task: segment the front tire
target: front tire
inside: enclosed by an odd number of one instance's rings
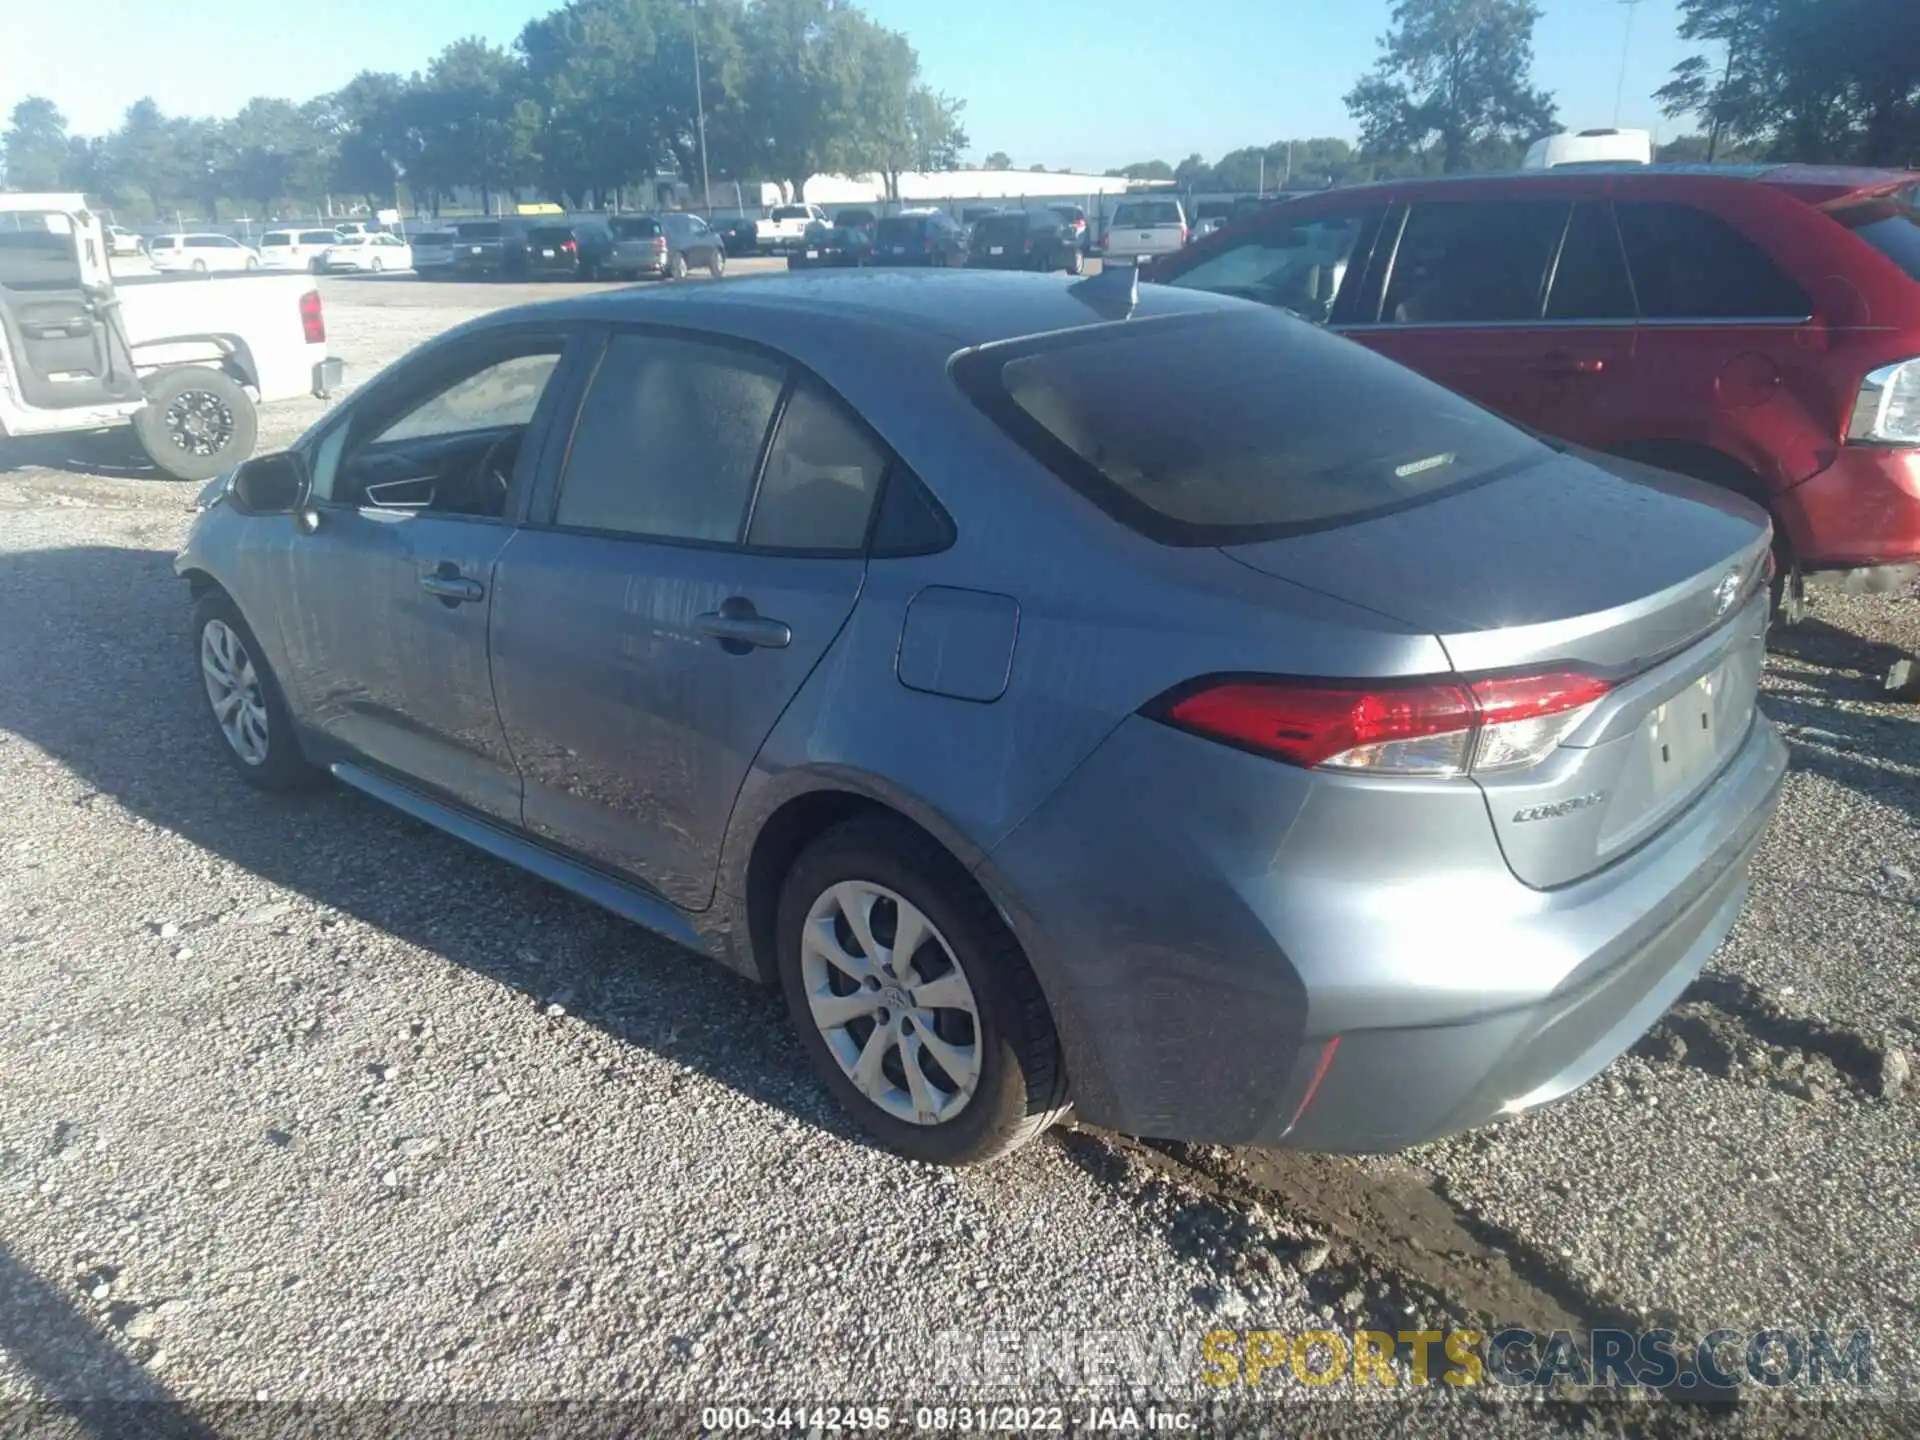
[[[320,776],[300,752],[284,697],[250,629],[228,595],[216,590],[203,596],[194,609],[192,628],[195,658],[207,701],[207,714],[223,753],[244,782],[262,790],[285,791],[311,784]]]
[[[372,273],[377,275],[383,273],[384,267],[383,258],[376,256],[371,259],[370,268]]]
[[[891,819],[862,817],[830,830],[803,853],[784,881],[778,912],[778,970],[791,1017],[821,1081],[866,1131],[903,1157],[945,1165],[977,1164],[1005,1154],[1041,1135],[1067,1108],[1066,1077],[1051,1013],[1019,945],[988,899],[955,860],[921,832]]]
[[[147,405],[133,416],[132,425],[144,451],[156,467],[178,480],[205,481],[251,456],[257,437],[257,415],[248,394],[232,377],[207,367],[191,366],[164,371],[147,384]]]
[[[707,268],[711,279],[718,280],[724,278],[726,270],[726,259],[724,250],[716,248],[710,255]]]

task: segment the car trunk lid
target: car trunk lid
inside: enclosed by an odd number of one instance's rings
[[[1284,538],[1224,547],[1233,558],[1256,569],[1434,632],[1460,673],[1475,675],[1573,669],[1603,676],[1612,687],[1551,755],[1528,769],[1477,775],[1510,867],[1522,881],[1544,888],[1579,879],[1657,833],[1708,785],[1741,744],[1752,721],[1764,652],[1769,525],[1762,512],[1725,492],[1624,462],[1551,453],[1543,462],[1405,509]]]

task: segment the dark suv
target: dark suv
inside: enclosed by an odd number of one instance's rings
[[[525,273],[527,222],[510,218],[460,222],[455,226],[454,271],[459,278],[517,278]]]
[[[1007,210],[985,216],[974,224],[970,238],[968,265],[979,268],[1045,271],[1061,270],[1080,275],[1084,262],[1082,249],[1071,226],[1051,209],[1036,211]]]
[[[594,280],[603,277],[612,239],[604,223],[583,220],[566,223],[534,226],[526,232],[525,271],[529,279],[567,279]]]
[[[968,240],[966,231],[942,211],[910,211],[880,219],[874,229],[872,264],[886,266],[958,267],[967,264]]]
[[[1625,168],[1394,182],[1316,194],[1259,212],[1154,265],[1146,278],[1258,300],[1328,326],[1538,431],[1720,484],[1765,505],[1775,518],[1789,614],[1798,594],[1792,571],[1866,569],[1920,563],[1920,223],[1911,174],[1798,166]]]

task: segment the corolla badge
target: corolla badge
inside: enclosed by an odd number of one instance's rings
[[[1716,618],[1725,614],[1735,602],[1741,589],[1741,575],[1736,569],[1728,573],[1716,586],[1713,593]]]

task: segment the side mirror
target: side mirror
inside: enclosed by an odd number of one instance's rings
[[[237,468],[229,488],[229,499],[236,510],[246,515],[271,515],[293,513],[305,502],[310,486],[310,473],[304,459],[295,452],[282,452],[249,460]]]

